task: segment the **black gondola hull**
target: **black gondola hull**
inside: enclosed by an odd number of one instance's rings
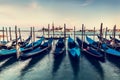
[[[103,56],[93,55],[93,53],[88,52],[84,50],[82,50],[82,53],[86,56],[90,57],[92,59],[99,60],[97,61],[105,62],[105,57]]]

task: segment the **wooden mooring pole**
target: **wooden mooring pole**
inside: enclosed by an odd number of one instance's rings
[[[82,50],[83,48],[83,34],[84,28],[84,24],[82,24]]]
[[[48,24],[48,39],[50,36],[49,37],[50,34],[50,24]]]
[[[32,49],[34,45],[33,44],[33,29],[34,28],[30,27],[31,34],[32,40],[31,38],[32,47]]]
[[[101,23],[100,30],[100,37],[103,37],[103,30],[102,32],[103,28],[103,23]]]
[[[93,40],[95,40],[95,31],[96,33],[95,28],[94,26],[94,31]]]
[[[33,40],[35,43],[35,27],[33,27]]]
[[[9,40],[8,39],[8,35],[7,26],[6,29],[6,35],[7,43]]]
[[[3,29],[3,41],[5,41],[4,36],[5,36],[4,33],[4,26]]]
[[[22,39],[21,32],[20,28],[18,29],[19,31],[20,42],[22,42]]]
[[[9,27],[9,31],[10,41],[12,40],[11,29],[11,27]]]
[[[116,25],[114,25],[113,32],[113,37],[115,40],[116,32]]]
[[[43,36],[45,36],[45,31],[44,33],[45,30],[44,25],[42,30],[43,32]]]
[[[66,24],[64,24],[64,38],[66,41]]]
[[[83,41],[85,41],[85,37],[86,35],[85,31],[85,27],[84,25],[83,34]]]
[[[32,27],[30,27],[30,34],[32,38],[33,36],[32,33],[33,35],[32,28]],[[32,40],[32,39],[31,38],[31,40]]]
[[[106,27],[105,36],[105,40],[107,37],[107,35],[108,27]]]
[[[53,39],[54,37],[54,23],[52,23],[52,27],[53,33]]]
[[[18,45],[18,40],[17,37],[18,39],[17,32],[17,26],[15,24],[15,35],[16,41],[16,45]]]
[[[76,35],[75,32],[75,25],[74,27],[74,41],[76,36],[75,35]]]

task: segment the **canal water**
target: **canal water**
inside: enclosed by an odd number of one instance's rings
[[[0,60],[0,80],[120,80],[120,60],[111,60],[107,58],[105,63],[100,62],[94,59],[89,57],[90,56],[85,56],[84,53],[81,53],[81,56],[79,60],[77,61],[74,60],[70,58],[68,54],[67,49],[66,50],[65,55],[61,56],[57,58],[55,58],[53,57],[53,53],[55,48],[55,44],[53,44],[53,46],[51,50],[44,53],[36,57],[30,58],[26,60],[23,61],[19,60],[19,61],[14,58],[16,57],[10,57],[3,60]],[[28,34],[24,35],[22,36],[27,36]],[[55,42],[56,44],[56,41]]]

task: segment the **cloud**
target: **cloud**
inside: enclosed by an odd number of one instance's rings
[[[0,6],[0,16],[3,17],[5,18],[3,19],[7,18],[12,19],[16,19],[16,18],[13,13],[17,13],[18,12],[14,10],[15,8],[16,7],[8,6],[4,5],[6,6]]]
[[[37,2],[39,1],[35,0],[0,0],[0,5],[5,5],[9,6],[7,5],[12,6],[28,6],[30,4],[35,7]]]
[[[93,0],[86,0],[79,5],[83,7],[86,6],[87,6],[93,2]]]
[[[92,0],[0,0],[0,5],[11,5],[24,6],[29,5],[29,7],[33,8],[37,8],[39,4],[44,3],[48,4],[52,4],[52,5],[57,3],[61,4],[61,2],[64,3],[74,3],[72,4],[77,3],[81,6],[86,6],[92,3],[94,1]]]
[[[28,8],[33,9],[41,8],[39,4],[37,3],[39,2],[34,1],[28,4]]]

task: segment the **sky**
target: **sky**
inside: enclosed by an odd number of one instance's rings
[[[16,24],[18,27],[27,28],[33,26],[34,26],[37,28],[47,27],[48,24],[50,24],[54,23],[55,26],[63,26],[65,22],[67,24],[67,28],[73,28],[73,26],[76,26],[76,29],[81,29],[82,24],[84,24],[87,29],[93,29],[95,26],[98,30],[99,28],[101,23],[103,23],[103,28],[107,27],[112,29],[115,24],[117,25],[117,28],[120,28],[120,0],[0,0],[0,26],[3,27],[14,27]]]

